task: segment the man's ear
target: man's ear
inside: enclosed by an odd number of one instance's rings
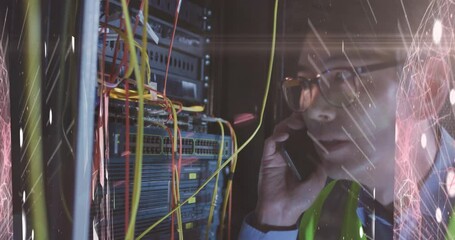
[[[403,89],[399,90],[398,97],[398,111],[400,117],[408,117],[412,116],[415,119],[426,119],[432,117],[437,117],[439,112],[442,108],[447,98],[449,91],[449,85],[450,69],[445,59],[434,57],[430,57],[423,61],[426,61],[417,69],[412,69],[407,83],[401,85]]]

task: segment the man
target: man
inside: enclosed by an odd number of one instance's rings
[[[297,68],[294,76],[285,78],[283,86],[286,101],[294,113],[276,126],[273,134],[265,142],[259,178],[258,200],[255,211],[247,217],[240,233],[240,239],[297,239],[299,218],[312,205],[329,178],[355,181],[362,185],[357,214],[368,237],[376,239],[442,239],[446,236],[452,208],[452,199],[446,179],[454,173],[452,169],[455,156],[455,147],[452,139],[446,131],[436,126],[437,114],[446,99],[448,91],[448,79],[446,57],[450,52],[444,43],[447,39],[431,39],[431,28],[421,24],[441,16],[441,26],[449,26],[444,20],[451,19],[449,3],[438,5],[425,1],[406,2],[397,0],[367,1],[360,0],[338,1],[308,0],[289,0],[286,4],[286,26],[289,33],[294,33],[289,39],[299,39],[295,32],[305,32],[297,49],[291,40],[288,44],[288,56],[298,51]],[[320,162],[313,174],[304,181],[298,181],[286,163],[281,146],[293,133],[303,128],[313,140]],[[428,18],[429,13],[438,15],[434,18]]]

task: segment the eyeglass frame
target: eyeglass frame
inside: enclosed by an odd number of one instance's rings
[[[324,74],[334,70],[346,70],[350,72],[354,76],[360,78],[360,76],[366,73],[373,72],[389,68],[394,66],[398,66],[399,62],[395,60],[389,60],[389,61],[378,63],[370,64],[362,66],[354,67],[338,67],[330,68],[316,75],[317,76],[312,78],[300,77],[285,77],[281,82],[281,87],[287,104],[290,109],[295,112],[304,112],[298,110],[296,111],[291,107],[287,99],[286,94],[284,83],[290,79],[299,80],[299,82],[304,81],[308,82],[308,86],[316,85],[318,88],[318,90],[321,94],[326,102],[333,106],[338,108],[342,108],[343,104],[339,105],[335,104],[326,97],[324,92],[321,90],[320,83],[321,79]],[[358,96],[353,98],[353,99],[349,101],[346,107],[352,104]],[[329,79],[326,81],[330,81]]]

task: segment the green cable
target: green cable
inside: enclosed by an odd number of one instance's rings
[[[271,81],[276,44],[276,33],[278,5],[279,0],[275,0],[274,14],[273,25],[272,40],[271,53],[269,62],[269,66],[265,92],[261,108],[260,116],[258,125],[250,137],[240,146],[238,150],[229,157],[202,185],[188,198],[167,214],[157,221],[143,232],[137,239],[141,239],[149,232],[162,222],[172,214],[179,209],[191,199],[197,195],[219,172],[231,162],[235,155],[239,153],[250,143],[262,126],[263,119],[271,82]]]

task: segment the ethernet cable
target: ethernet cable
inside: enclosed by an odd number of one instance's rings
[[[212,195],[211,205],[209,213],[208,220],[206,227],[205,238],[207,240],[209,239],[209,234],[212,222],[213,221],[214,209],[216,205],[217,193],[218,190],[219,174],[217,174],[215,180],[214,189]],[[221,164],[224,148],[224,128],[223,124],[220,119],[216,122],[219,124],[221,131],[221,141],[219,149],[217,165],[217,168],[219,168]]]
[[[137,61],[136,53],[133,44],[128,44],[131,56],[130,60],[133,67],[135,76],[138,82],[137,89],[138,87],[139,102],[138,121],[138,125],[136,139],[136,152],[141,153],[143,149],[143,138],[144,124],[143,120],[144,110],[144,104],[143,93],[144,89],[143,84],[143,76],[145,65],[146,64],[142,64],[143,68],[143,71],[140,71]],[[142,154],[136,154],[135,165],[135,172],[133,189],[133,193],[131,205],[131,215],[127,233],[125,237],[127,239],[133,239],[137,213],[139,202],[141,188],[142,168]],[[133,42],[133,36],[130,22],[125,20],[127,38],[129,43]],[[130,19],[128,10],[126,0],[121,0],[123,13],[126,19]],[[147,3],[144,9],[144,14],[147,19],[148,13],[148,5]],[[141,61],[145,56],[143,53]],[[147,42],[143,42],[144,46]],[[145,52],[143,47],[142,51]]]
[[[202,189],[206,187],[209,182],[219,174],[221,170],[229,164],[237,154],[243,150],[252,140],[256,136],[257,132],[261,129],[267,100],[269,92],[272,74],[276,43],[276,36],[277,18],[278,6],[279,0],[275,0],[274,14],[273,25],[272,40],[271,53],[269,61],[269,67],[266,85],[265,92],[262,103],[259,119],[258,125],[250,137],[240,146],[238,150],[234,153],[195,191],[191,196],[181,203],[167,214],[153,224],[148,228],[141,234],[139,235],[137,239],[141,239],[142,238],[159,224],[176,211],[189,202],[189,200],[196,196]]]

